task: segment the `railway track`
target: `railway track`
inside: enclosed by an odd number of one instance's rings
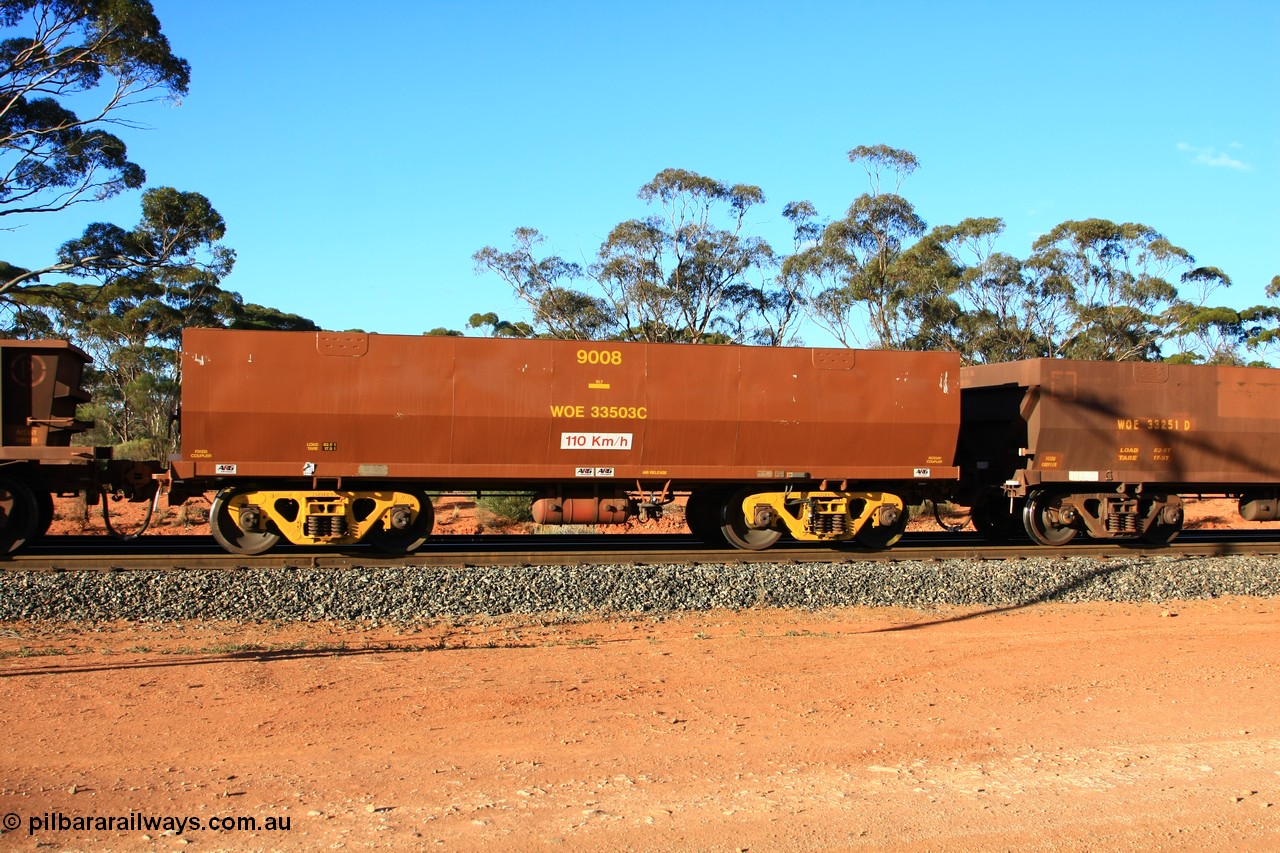
[[[452,536],[433,540],[411,555],[396,557],[365,548],[335,549],[280,547],[265,555],[250,557],[228,554],[202,536],[149,536],[121,544],[95,536],[52,537],[30,546],[25,552],[0,562],[0,571],[224,570],[285,568],[446,567],[602,565],[704,565],[854,563],[946,560],[1001,561],[1051,557],[1166,557],[1263,556],[1280,554],[1280,536],[1273,532],[1216,530],[1186,532],[1168,546],[1127,543],[1080,541],[1052,550],[1025,541],[994,543],[972,534],[909,533],[894,548],[879,551],[796,542],[757,552],[709,547],[686,535],[529,535]]]

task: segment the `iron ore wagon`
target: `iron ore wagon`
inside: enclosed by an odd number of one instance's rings
[[[282,540],[304,545],[370,543],[389,552],[411,552],[433,529],[432,493],[457,491],[530,493],[535,519],[543,524],[607,524],[654,516],[681,497],[690,530],[705,540],[747,549],[765,549],[783,537],[886,548],[902,535],[910,506],[931,497],[971,506],[974,526],[991,538],[1023,530],[1040,545],[1064,545],[1078,535],[1168,543],[1183,526],[1182,494],[1231,495],[1249,521],[1280,519],[1280,467],[1271,448],[1280,429],[1280,372],[1259,368],[1039,360],[961,368],[956,354],[808,348],[777,348],[190,329],[182,349],[182,448],[163,474],[158,463],[114,460],[110,448],[77,446],[73,439],[91,425],[76,418],[88,355],[62,341],[0,341],[0,554],[11,553],[48,529],[56,493],[149,500],[165,482],[171,505],[213,491],[212,534],[226,550],[260,554]]]
[[[953,455],[960,420],[959,359],[953,354],[826,349],[680,345],[330,333],[257,332],[189,329],[182,350],[182,453],[172,461],[172,501],[215,488],[211,522],[216,540],[233,553],[261,553],[283,538],[298,544],[368,542],[394,553],[415,549],[432,530],[431,491],[532,491],[535,520],[551,524],[621,523],[632,517],[658,514],[679,492],[687,495],[686,518],[695,534],[746,549],[765,549],[786,533],[800,539],[891,545],[906,526],[908,504],[957,480]]]
[[[76,418],[77,407],[91,398],[83,388],[85,367],[92,361],[84,351],[61,340],[26,341],[0,340],[0,555],[10,554],[47,531],[54,517],[53,494],[84,494],[90,504],[109,495],[127,496],[135,500],[147,500],[156,492],[155,465],[114,459],[111,448],[73,445],[73,438],[94,425]]]
[[[1221,494],[1239,498],[1241,516],[1250,520],[1276,520],[1280,465],[1275,452],[1276,435],[1280,435],[1280,371],[1266,368],[1038,359],[962,369],[962,425],[958,456],[963,475],[962,491],[974,505],[974,526],[991,536],[1007,535],[1020,519],[1030,538],[1043,545],[1063,545],[1082,531],[1095,538],[1143,539],[1156,543],[1168,543],[1183,526],[1182,494]]]

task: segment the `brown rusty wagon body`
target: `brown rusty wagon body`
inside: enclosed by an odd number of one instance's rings
[[[1081,530],[1102,538],[1142,537],[1155,542],[1169,541],[1182,526],[1181,494],[1223,494],[1240,497],[1245,516],[1274,518],[1280,467],[1273,448],[1280,429],[1280,372],[1261,368],[1043,359],[963,368],[962,428],[958,453],[964,488],[975,505],[975,522],[998,533],[1011,502],[1033,540],[1060,545]]]
[[[0,368],[4,374],[3,391],[0,395],[0,422],[3,426],[0,460],[39,461],[55,463],[77,462],[93,456],[92,448],[71,447],[71,437],[93,424],[76,421],[76,405],[89,400],[89,395],[82,387],[85,367],[92,361],[86,353],[64,341],[50,340],[22,341],[0,340]]]
[[[766,547],[785,529],[803,538],[842,540],[860,534],[871,544],[889,543],[900,531],[907,496],[955,480],[954,449],[959,424],[958,361],[953,354],[812,349],[319,333],[191,330],[183,338],[182,458],[172,461],[175,490],[221,488],[214,528],[224,546],[253,553],[283,535],[296,542],[372,541],[394,550],[416,547],[431,526],[426,490],[533,490],[535,515],[548,522],[615,521],[659,509],[677,491],[690,492],[689,523],[705,535],[721,534],[738,547]]]
[[[191,329],[183,336],[182,451],[169,461],[170,503],[213,490],[213,537],[233,553],[260,554],[282,539],[310,545],[368,543],[391,552],[412,551],[432,532],[432,492],[528,493],[536,521],[546,524],[603,524],[656,516],[682,496],[690,530],[705,540],[750,549],[768,548],[782,536],[884,548],[900,538],[911,503],[949,497],[972,507],[974,524],[989,536],[1007,535],[1019,525],[1039,544],[1063,545],[1078,534],[1168,542],[1182,529],[1182,494],[1236,496],[1247,520],[1280,520],[1280,466],[1271,450],[1280,427],[1280,372],[1249,368],[1041,360],[963,368],[952,353],[396,336]],[[76,418],[88,355],[62,341],[0,342],[0,555],[42,534],[52,516],[51,494],[122,495],[138,501],[156,494],[156,464],[113,461],[110,448],[77,447],[72,438],[91,424]]]
[[[43,534],[54,520],[52,494],[85,492],[88,499],[125,489],[131,498],[144,499],[154,492],[153,465],[112,461],[111,449],[72,445],[73,437],[92,426],[92,422],[76,420],[76,406],[91,399],[83,387],[85,369],[91,358],[78,348],[60,340],[0,340],[0,529],[0,554],[10,553]]]

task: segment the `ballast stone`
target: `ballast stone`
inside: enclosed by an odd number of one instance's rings
[[[1280,558],[1235,556],[1191,559],[1185,557],[1117,559],[1047,557],[1005,562],[933,561],[795,564],[410,568],[369,566],[356,569],[295,568],[227,571],[0,572],[0,620],[83,621],[176,621],[185,620],[320,621],[324,620],[417,623],[441,617],[545,613],[586,614],[654,614],[721,609],[792,608],[811,610],[848,606],[927,607],[939,605],[1013,606],[1047,602],[1155,602],[1235,596],[1280,596]]]

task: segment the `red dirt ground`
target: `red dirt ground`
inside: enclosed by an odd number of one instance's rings
[[[15,826],[1,845],[20,850],[288,850],[321,849],[801,851],[812,850],[1273,850],[1280,847],[1279,601],[1235,599],[1156,605],[1049,605],[981,610],[844,609],[815,613],[769,610],[559,623],[530,617],[400,627],[326,624],[7,625],[0,636],[0,706],[8,711],[0,753],[0,810]],[[140,815],[200,818],[203,828],[167,834],[159,830],[58,827],[63,819]],[[227,832],[207,828],[211,817],[258,820],[258,829]],[[268,818],[289,818],[289,831],[266,831]]]
[[[6,721],[0,757],[1,846],[19,850],[300,850],[323,849],[787,851],[832,850],[1280,850],[1280,599],[1240,599],[1158,604],[1088,604],[918,611],[852,608],[813,613],[770,609],[657,617],[608,616],[581,621],[536,617],[439,621],[423,625],[193,623],[82,625],[13,623],[0,626],[0,703]],[[140,818],[199,818],[202,828],[143,829]],[[257,829],[211,830],[211,818],[254,819]],[[268,819],[289,819],[289,829],[266,830]],[[92,820],[123,818],[123,829]]]

